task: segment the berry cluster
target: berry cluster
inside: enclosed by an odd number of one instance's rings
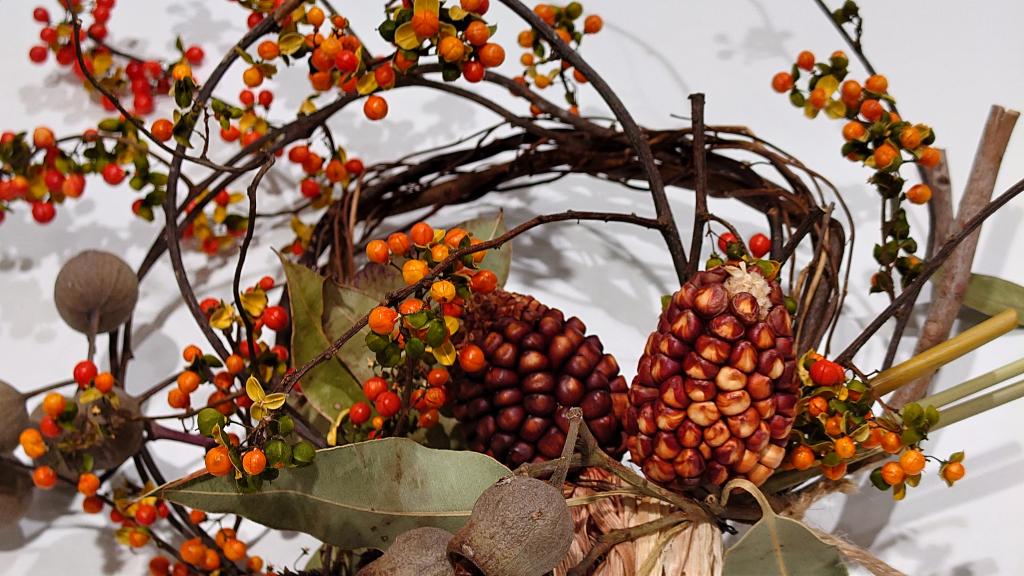
[[[844,157],[863,164],[876,172],[869,179],[885,202],[883,225],[884,243],[875,245],[874,256],[881,269],[871,279],[872,292],[894,293],[893,270],[899,272],[903,287],[920,273],[922,261],[914,255],[918,247],[911,235],[905,212],[901,205],[903,199],[915,204],[927,204],[933,193],[927,184],[917,184],[904,191],[905,179],[899,174],[903,163],[916,163],[925,168],[934,168],[941,160],[940,152],[931,146],[936,138],[930,126],[904,121],[895,111],[895,99],[890,95],[887,77],[879,74],[870,75],[863,83],[848,78],[848,57],[841,51],[834,52],[827,62],[818,62],[810,51],[802,51],[791,70],[777,73],[772,80],[773,90],[788,94],[792,105],[803,108],[806,117],[814,118],[821,112],[834,119],[847,119],[842,131],[845,142],[841,150]],[[801,71],[809,77],[805,91],[796,84],[802,76]]]
[[[299,186],[301,195],[308,200],[311,206],[318,209],[328,206],[334,198],[334,191],[339,188],[343,193],[350,189],[350,183],[363,175],[365,168],[362,160],[356,157],[349,157],[344,148],[338,147],[329,151],[330,156],[328,160],[311,149],[310,144],[299,144],[291,148],[288,152],[289,161],[301,167],[305,176],[300,182]],[[297,237],[288,248],[295,255],[301,255],[307,246],[312,235],[312,229],[301,223],[297,218],[291,223]]]
[[[798,363],[798,373],[803,383],[804,393],[799,406],[793,441],[788,452],[787,465],[798,470],[807,470],[817,465],[828,479],[838,480],[846,474],[848,466],[876,449],[900,458],[875,468],[871,475],[872,483],[881,490],[893,489],[894,498],[900,501],[905,495],[907,486],[916,487],[929,458],[941,463],[939,475],[951,485],[964,476],[963,453],[959,452],[944,460],[923,454],[920,446],[939,419],[939,412],[932,405],[925,408],[913,402],[898,410],[889,410],[876,417],[872,410],[875,400],[868,387],[860,380],[848,378],[840,365],[810,351]]]
[[[149,564],[150,576],[187,575],[193,573],[193,568],[217,574],[222,568],[222,558],[244,567],[247,572],[258,573],[263,569],[263,559],[259,556],[248,556],[248,545],[238,538],[234,528],[222,528],[217,531],[214,540],[215,548],[208,546],[198,537],[187,539],[179,546],[178,550],[181,560],[175,563],[172,570],[170,562],[166,557],[158,556],[152,559]],[[190,523],[201,524],[207,520],[205,512],[194,510],[190,514]]]
[[[547,88],[557,81],[563,86],[570,113],[578,116],[577,86],[587,82],[586,77],[566,61],[562,60],[556,50],[533,29],[521,31],[517,38],[518,45],[527,50],[520,57],[520,62],[524,67],[524,72],[514,80],[523,85],[531,85],[541,90]],[[548,4],[537,4],[533,12],[549,26],[554,29],[559,38],[575,50],[579,49],[584,36],[600,32],[603,27],[603,19],[597,15],[589,15],[584,18],[581,26],[579,20],[583,13],[583,6],[578,2],[573,2],[561,7]],[[531,111],[535,116],[540,114],[541,110],[535,106],[531,106]]]

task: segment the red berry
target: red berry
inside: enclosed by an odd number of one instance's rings
[[[820,386],[833,386],[841,383],[845,381],[845,370],[838,364],[826,359],[820,359],[811,365],[809,372],[811,378],[814,383]]]
[[[135,519],[139,524],[147,526],[152,524],[156,521],[157,511],[153,505],[147,504],[139,504],[135,512]]]
[[[300,188],[302,195],[308,198],[315,198],[319,196],[321,191],[318,183],[314,179],[308,178],[302,181]]]
[[[273,288],[275,284],[275,282],[273,278],[269,276],[263,276],[259,281],[258,285],[262,290],[267,291]]]
[[[371,409],[368,403],[359,401],[353,404],[350,409],[349,416],[352,423],[356,425],[360,425],[368,421],[371,415]]]
[[[266,108],[270,107],[273,101],[274,97],[272,92],[268,90],[262,90],[258,95],[258,101],[260,105]]]
[[[39,429],[43,436],[50,438],[60,436],[62,430],[53,417],[46,415],[40,420]]]
[[[735,235],[730,232],[727,232],[719,236],[718,243],[718,247],[722,252],[726,252],[729,244],[735,242],[739,242]]]
[[[261,23],[264,18],[263,14],[258,12],[252,12],[247,19],[247,25],[250,29],[254,28]]]
[[[374,403],[378,413],[385,418],[389,418],[397,414],[401,407],[401,400],[395,392],[387,391],[378,396]]]
[[[748,242],[751,253],[755,258],[761,258],[769,252],[771,248],[771,241],[765,234],[758,233],[751,237]]]
[[[364,164],[360,159],[356,158],[352,158],[347,160],[344,166],[347,172],[353,176],[359,176],[364,170]]]
[[[463,76],[468,82],[475,83],[482,81],[485,74],[485,68],[479,61],[467,61],[462,66],[462,72]]]
[[[287,310],[281,306],[270,306],[264,312],[262,318],[265,325],[272,330],[277,331],[283,330],[288,324],[289,318]]]
[[[50,19],[47,9],[40,7],[36,7],[33,11],[33,19],[38,22],[45,23],[49,23]]]
[[[46,60],[48,53],[48,49],[44,46],[33,46],[29,51],[29,57],[32,62],[37,63],[42,63]]]
[[[186,50],[184,54],[185,58],[192,64],[196,65],[201,63],[204,57],[204,51],[198,46],[193,45]]]
[[[46,224],[53,220],[56,214],[54,204],[47,202],[33,202],[31,211],[33,217],[39,224]]]
[[[109,185],[116,185],[120,183],[124,180],[126,174],[124,169],[113,163],[109,163],[103,168],[102,173],[103,178]]]
[[[368,379],[363,383],[362,389],[364,394],[369,401],[374,401],[383,393],[387,391],[388,387],[387,383],[383,378],[375,376]]]
[[[359,61],[354,51],[348,50],[341,50],[335,57],[335,64],[340,71],[344,74],[353,72],[358,69]]]

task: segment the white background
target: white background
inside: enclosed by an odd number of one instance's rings
[[[833,180],[867,231],[877,222],[877,196],[865,183],[868,172],[840,158],[839,124],[822,119],[810,122],[768,87],[772,73],[787,68],[802,48],[823,55],[846,48],[811,1],[729,1],[707,2],[590,0],[587,7],[605,17],[606,31],[585,43],[584,52],[643,125],[660,128],[686,125],[669,115],[688,115],[688,93],[706,92],[708,122],[747,126]],[[885,526],[889,496],[867,487],[858,495],[834,498],[816,505],[809,520],[826,529],[837,529],[909,574],[983,575],[1024,573],[1017,520],[1024,515],[1024,454],[1019,424],[1024,403],[999,409],[936,434],[929,446],[939,455],[966,448],[968,476],[952,491],[932,476],[898,505]],[[990,103],[1021,108],[1024,4],[1007,0],[984,2],[863,0],[866,50],[885,75],[906,119],[933,125],[950,158],[955,191],[962,188]],[[45,228],[32,223],[27,213],[10,214],[0,229],[0,378],[26,390],[65,378],[86,352],[84,339],[64,327],[52,305],[52,282],[61,263],[86,247],[112,250],[137,266],[159,226],[134,219],[128,209],[134,194],[125,186],[113,191],[91,178],[84,197],[58,209],[57,219]],[[544,301],[583,318],[630,375],[658,311],[658,297],[675,287],[670,262],[657,234],[619,226],[561,224],[518,238],[510,289],[534,293]],[[141,574],[150,554],[136,555],[112,543],[112,533],[100,518],[81,515],[79,497],[51,492],[37,495],[32,511],[19,527],[0,530],[0,571],[8,574],[99,573]],[[83,130],[105,115],[69,74],[29,63],[26,55],[38,32],[28,1],[6,0],[0,5],[4,80],[0,85],[0,128],[21,131],[46,123],[62,135]],[[392,111],[386,122],[370,125],[356,106],[339,114],[331,123],[343,144],[369,163],[466,135],[496,119],[489,113],[438,94],[406,90],[388,96]],[[243,10],[228,2],[122,0],[110,23],[112,43],[148,56],[169,55],[176,34],[207,49],[207,63],[196,71],[201,78],[244,31]],[[169,268],[161,263],[143,284],[136,320],[136,359],[129,372],[129,390],[139,391],[178,368],[181,347],[202,337],[183,308]],[[568,208],[605,208],[651,213],[646,195],[578,178],[532,190],[483,198],[481,212],[504,206],[510,222]],[[1017,228],[1022,205],[1018,200],[986,224],[974,270],[1024,283],[1017,256],[1024,245]],[[1020,356],[1021,335],[1013,334],[949,366],[938,378],[944,388]],[[211,260],[192,253],[186,261],[200,296],[229,297],[228,258]],[[851,293],[835,343],[841,349],[881,307],[884,299],[856,287]],[[280,278],[270,248],[288,241],[288,232],[263,230],[251,254],[244,279],[250,283],[266,272]],[[301,72],[292,69],[274,81],[276,118],[286,119],[309,90]],[[275,563],[291,564],[312,540],[303,535],[270,535],[252,549]],[[341,0],[336,3],[376,49],[384,45],[372,30],[380,20],[379,2]],[[156,454],[169,478],[196,469],[199,452],[159,443]],[[498,40],[510,49],[506,73],[516,71],[515,35],[522,27],[495,1],[490,15],[499,25]],[[997,193],[1024,176],[1022,127],[1014,137],[997,184]],[[285,169],[261,202],[282,205],[299,197],[294,174]],[[729,205],[727,215],[747,235],[764,230],[763,218]],[[857,244],[853,281],[864,287],[872,264],[868,241]],[[866,370],[877,366],[888,339],[883,330],[856,359]],[[687,238],[691,193],[673,190],[672,202]],[[584,114],[606,114],[594,91],[582,91]],[[450,224],[472,212],[460,208],[443,213],[437,221]],[[239,86],[240,69],[219,93],[230,98]],[[913,207],[911,218],[921,231],[926,211]],[[978,319],[967,315],[956,325],[959,331]],[[489,95],[508,102],[504,91],[488,90]],[[526,113],[523,103],[507,102],[513,110]],[[252,526],[242,534],[253,538],[262,532]],[[149,410],[166,411],[159,400]]]

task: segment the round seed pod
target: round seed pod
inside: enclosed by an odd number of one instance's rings
[[[20,433],[31,424],[25,404],[24,397],[12,386],[0,380],[0,453],[10,452],[18,446]]]
[[[488,366],[476,374],[455,373],[449,387],[450,395],[454,400],[453,415],[465,425],[469,448],[492,456],[513,468],[525,462],[546,460],[560,456],[568,426],[563,414],[571,407],[581,407],[587,425],[606,452],[616,457],[624,452],[624,439],[619,421],[627,405],[627,385],[613,356],[604,353],[602,344],[596,336],[587,336],[585,325],[577,318],[566,319],[561,311],[546,306],[531,297],[498,290],[487,295],[476,295],[468,304],[463,327],[457,334],[461,344],[474,343],[484,351]]]
[[[95,333],[99,334],[112,331],[125,322],[134,308],[138,297],[138,281],[135,273],[120,257],[107,252],[87,250],[70,259],[63,267],[56,278],[54,290],[54,300],[58,311],[63,320],[76,331],[87,334],[93,329],[93,318],[96,317]]]
[[[5,463],[0,463],[0,528],[15,524],[25,515],[31,503],[33,494],[32,481],[27,472]]]
[[[540,480],[528,477],[514,475],[499,480],[476,500],[469,522],[449,542],[447,548],[449,560],[455,568],[486,576],[541,576],[553,570],[568,553],[573,537],[573,525],[571,515],[560,490]]]
[[[791,429],[799,386],[795,379],[795,362],[791,320],[778,283],[766,280],[757,267],[721,266],[694,275],[672,298],[647,343],[626,401],[628,405],[622,418],[632,459],[651,480],[673,489],[683,490],[703,485],[719,485],[732,478],[744,477],[760,485],[781,464],[784,448]]]
[[[445,530],[433,527],[424,527],[410,530],[398,536],[382,556],[359,570],[355,576],[452,576],[454,572],[447,559],[447,546],[453,535]]]

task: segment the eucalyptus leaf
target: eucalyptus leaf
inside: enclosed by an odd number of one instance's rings
[[[323,327],[325,285],[329,283],[316,272],[281,257],[286,276],[292,313],[292,353],[294,365],[301,366],[329,347],[331,343]],[[311,370],[301,381],[303,393],[317,412],[333,422],[339,412],[361,398],[361,386],[351,370],[336,357]],[[356,338],[357,343],[362,347],[362,338]]]
[[[345,286],[338,286],[326,280],[323,284],[323,329],[328,339],[332,341],[343,335],[358,320],[379,304],[379,299],[357,289]],[[337,354],[338,359],[345,364],[358,381],[361,382],[375,375],[367,362],[372,356],[366,345],[366,336],[371,331],[365,327],[345,343]]]
[[[736,487],[753,495],[762,509],[762,518],[734,545],[725,552],[723,576],[793,576],[797,575],[834,576],[846,576],[848,572],[838,550],[822,541],[802,523],[776,514],[765,497],[752,482],[744,479],[737,479],[728,483],[723,490],[723,507],[727,502],[729,496]]]
[[[276,480],[264,483],[259,491],[241,493],[231,478],[199,474],[165,485],[156,491],[159,496],[179,504],[213,513],[237,514],[274,529],[300,531],[345,549],[370,548],[386,549],[398,535],[416,527],[432,526],[455,532],[468,520],[474,503],[481,493],[511,471],[492,458],[475,452],[430,449],[406,438],[389,438],[347,445],[319,451],[312,466],[282,469]]]

